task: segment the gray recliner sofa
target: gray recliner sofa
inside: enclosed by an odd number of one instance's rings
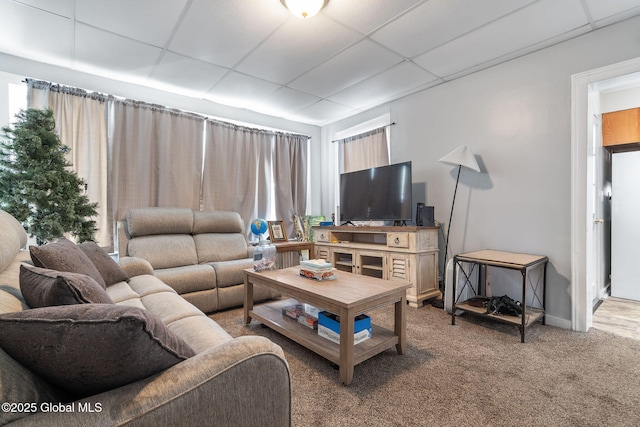
[[[28,268],[34,268],[28,251],[23,249],[27,240],[26,232],[14,217],[0,209],[0,327],[4,332],[0,334],[0,399],[3,406],[0,412],[0,425],[23,426],[228,426],[291,426],[291,388],[289,368],[281,348],[266,338],[252,335],[233,338],[217,323],[184,299],[152,273],[147,261],[123,256],[119,264],[126,277],[107,284],[103,291],[112,300],[108,303],[88,302],[33,308],[28,305],[21,291],[21,274]],[[135,348],[132,336],[151,337],[147,344],[160,351],[159,341],[170,343],[169,332],[191,348],[192,355],[159,372],[130,381],[112,388],[72,398],[64,388],[72,377],[91,382],[92,375],[104,376],[107,365],[112,364],[119,370],[131,371],[128,366],[147,367],[153,358],[145,351],[136,358],[129,356]],[[41,372],[44,361],[32,358],[33,352],[27,351],[20,357],[20,348],[34,348],[44,359],[56,357],[69,346],[79,348],[70,355],[81,362],[82,367],[68,361],[66,369],[55,361],[52,370]],[[60,315],[94,308],[97,313],[130,313],[127,318],[92,318],[88,321],[68,319]],[[35,334],[9,333],[29,323],[35,323]],[[149,323],[142,329],[135,326],[140,313],[147,313]],[[78,334],[78,324],[90,325],[92,333]],[[114,347],[107,338],[123,343]],[[94,371],[87,371],[86,364],[94,364]],[[53,345],[53,334],[62,341]],[[53,278],[62,273],[50,269]],[[111,357],[101,353],[99,348],[105,348]],[[114,371],[107,379],[120,375]],[[48,329],[38,333],[37,328]]]
[[[243,305],[244,299],[244,269],[253,267],[253,247],[248,243],[245,232],[245,224],[237,212],[223,211],[193,211],[189,209],[177,208],[150,207],[129,210],[124,221],[118,223],[118,246],[120,256],[131,256],[147,260],[156,276],[171,287],[185,299],[206,313]],[[254,301],[266,300],[277,295],[265,288],[254,288]]]

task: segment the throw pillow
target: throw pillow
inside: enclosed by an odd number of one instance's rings
[[[93,279],[86,275],[41,268],[22,264],[20,268],[20,288],[23,296],[28,305],[33,308],[61,305],[80,304],[90,303],[113,304],[112,300],[103,288]]]
[[[77,245],[66,238],[62,237],[56,242],[49,243],[42,246],[30,246],[30,253],[33,263],[38,267],[67,272],[83,274],[90,276],[104,288],[106,288],[106,284],[97,268],[87,256]]]
[[[112,304],[83,304],[32,309],[19,312],[0,314],[0,347],[13,358],[51,383],[73,394],[78,398],[95,394],[128,384],[150,376],[168,368],[194,355],[193,350],[181,339],[170,331],[157,317],[143,309]]]
[[[83,251],[96,267],[104,281],[107,287],[119,282],[128,280],[128,276],[115,260],[95,242],[85,242],[77,246]]]

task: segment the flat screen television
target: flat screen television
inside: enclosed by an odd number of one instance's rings
[[[363,221],[378,220],[383,221],[412,221],[412,180],[411,161],[406,162],[346,173],[340,175],[340,219],[341,223],[352,221]]]

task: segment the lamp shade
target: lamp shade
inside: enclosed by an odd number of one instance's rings
[[[437,161],[454,166],[463,166],[470,169],[480,172],[480,168],[474,155],[470,149],[466,145],[462,145],[444,156]]]

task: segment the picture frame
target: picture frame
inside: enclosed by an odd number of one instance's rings
[[[270,238],[271,242],[284,242],[288,241],[286,232],[286,228],[283,220],[279,220],[275,221],[268,221],[268,226]]]

